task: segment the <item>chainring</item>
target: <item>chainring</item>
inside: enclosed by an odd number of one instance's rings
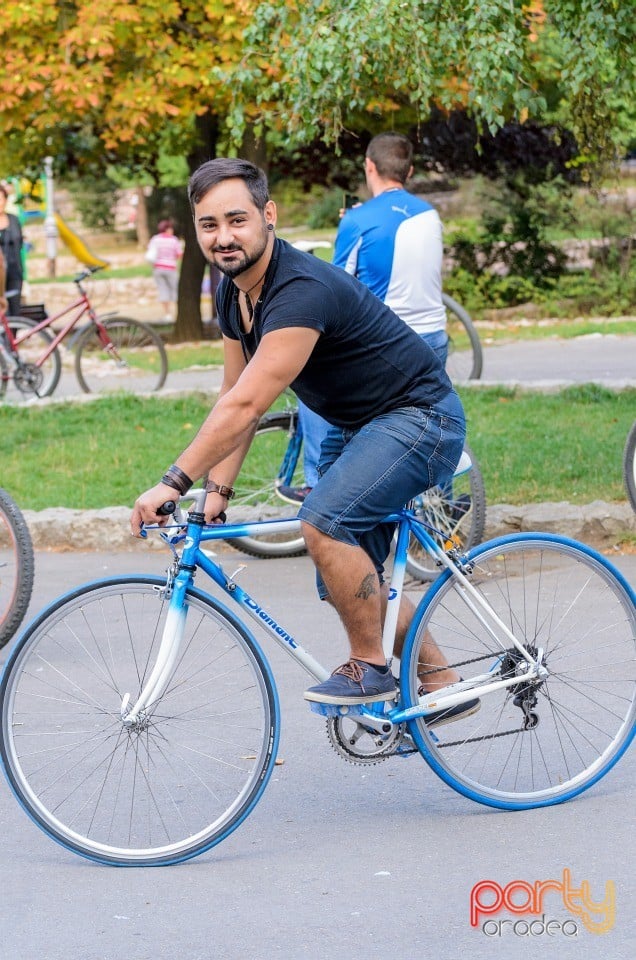
[[[379,763],[393,755],[401,745],[405,731],[405,724],[395,724],[387,738],[381,738],[379,733],[365,726],[363,722],[353,717],[339,716],[327,718],[326,724],[328,737],[333,748],[339,756],[348,762],[361,765]]]

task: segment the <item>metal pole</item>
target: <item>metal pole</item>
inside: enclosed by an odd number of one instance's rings
[[[57,241],[58,233],[55,218],[54,195],[53,164],[53,158],[49,156],[45,158],[44,162],[46,181],[46,210],[45,221],[46,253],[48,264],[47,270],[49,278],[54,278],[56,274]]]

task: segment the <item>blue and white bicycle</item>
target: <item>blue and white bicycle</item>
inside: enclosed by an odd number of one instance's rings
[[[214,540],[260,534],[262,523],[206,527],[202,513],[204,492],[192,490],[193,510],[162,534],[175,553],[168,576],[121,576],[84,584],[56,600],[31,623],[12,650],[1,681],[2,760],[11,787],[28,814],[50,836],[74,852],[103,863],[140,866],[173,864],[204,852],[227,837],[252,811],[264,791],[276,759],[280,725],[279,704],[270,665],[245,620],[253,620],[318,682],[329,673],[203,549]],[[403,649],[399,670],[399,694],[393,702],[354,707],[324,707],[329,740],[343,759],[365,764],[418,753],[447,784],[473,800],[507,811],[546,806],[576,797],[606,774],[626,750],[636,731],[636,610],[634,590],[607,560],[589,548],[559,536],[532,533],[495,539],[462,556],[454,547],[445,552],[414,513],[406,509],[391,517],[399,525],[384,636],[387,656],[392,650],[410,536],[414,536],[439,564],[440,575],[421,600]],[[435,674],[421,659],[422,640],[431,635],[463,679],[420,697],[418,688]],[[477,698],[482,708],[475,715],[444,725],[427,726],[427,715]],[[200,569],[238,606],[238,615],[192,582]],[[271,527],[285,534],[298,529],[298,520],[274,520]]]

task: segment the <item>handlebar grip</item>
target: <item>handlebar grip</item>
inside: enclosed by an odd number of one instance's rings
[[[165,502],[162,506],[158,508],[157,513],[162,516],[167,516],[172,515],[175,511],[177,506],[175,501],[170,500],[170,501]]]

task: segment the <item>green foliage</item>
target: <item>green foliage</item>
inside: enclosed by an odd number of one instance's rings
[[[612,0],[546,0],[542,3],[513,0],[505,4],[498,0],[377,0],[372,5],[365,0],[317,0],[305,3],[260,2],[246,32],[247,54],[232,75],[234,99],[229,117],[231,133],[238,142],[252,108],[245,109],[245,98],[256,100],[260,121],[285,131],[287,137],[308,141],[318,125],[333,143],[344,128],[364,116],[390,123],[398,110],[410,107],[418,119],[425,120],[433,103],[447,111],[462,105],[485,129],[497,129],[511,118],[541,117],[548,108],[547,93],[551,93],[553,114],[559,109],[562,122],[574,129],[588,160],[596,152],[610,152],[612,128],[619,104],[633,100],[635,22],[633,4]],[[554,47],[542,50],[542,37],[549,33]],[[546,74],[554,80],[549,91]]]
[[[636,311],[636,265],[632,265],[627,273],[622,276],[616,269],[607,269],[593,274],[589,271],[578,271],[564,274],[550,285],[543,284],[538,288],[530,279],[511,275],[502,277],[484,272],[476,275],[461,269],[453,269],[444,280],[444,290],[460,302],[478,319],[485,311],[532,303],[540,307],[542,315],[555,318],[567,318],[585,316],[610,317],[633,316]]]
[[[548,232],[555,226],[572,220],[570,194],[567,186],[560,177],[553,180],[541,180],[547,173],[530,167],[493,184],[484,184],[484,204],[480,236],[475,243],[459,234],[452,245],[451,255],[458,267],[478,277],[494,267],[496,273],[504,273],[508,282],[499,286],[502,291],[509,290],[509,302],[514,302],[515,289],[524,290],[529,279],[536,288],[551,287],[564,270],[566,257],[562,250],[548,239]]]
[[[324,193],[322,197],[317,201],[313,205],[310,209],[307,224],[312,228],[333,228],[338,225],[339,217],[339,212],[343,204],[343,196],[342,191],[332,190]]]
[[[74,204],[84,226],[90,230],[110,231],[114,230],[114,214],[117,195],[117,189],[112,180],[106,176],[93,176],[85,174],[81,177],[75,177],[67,179],[67,185],[72,196]]]

